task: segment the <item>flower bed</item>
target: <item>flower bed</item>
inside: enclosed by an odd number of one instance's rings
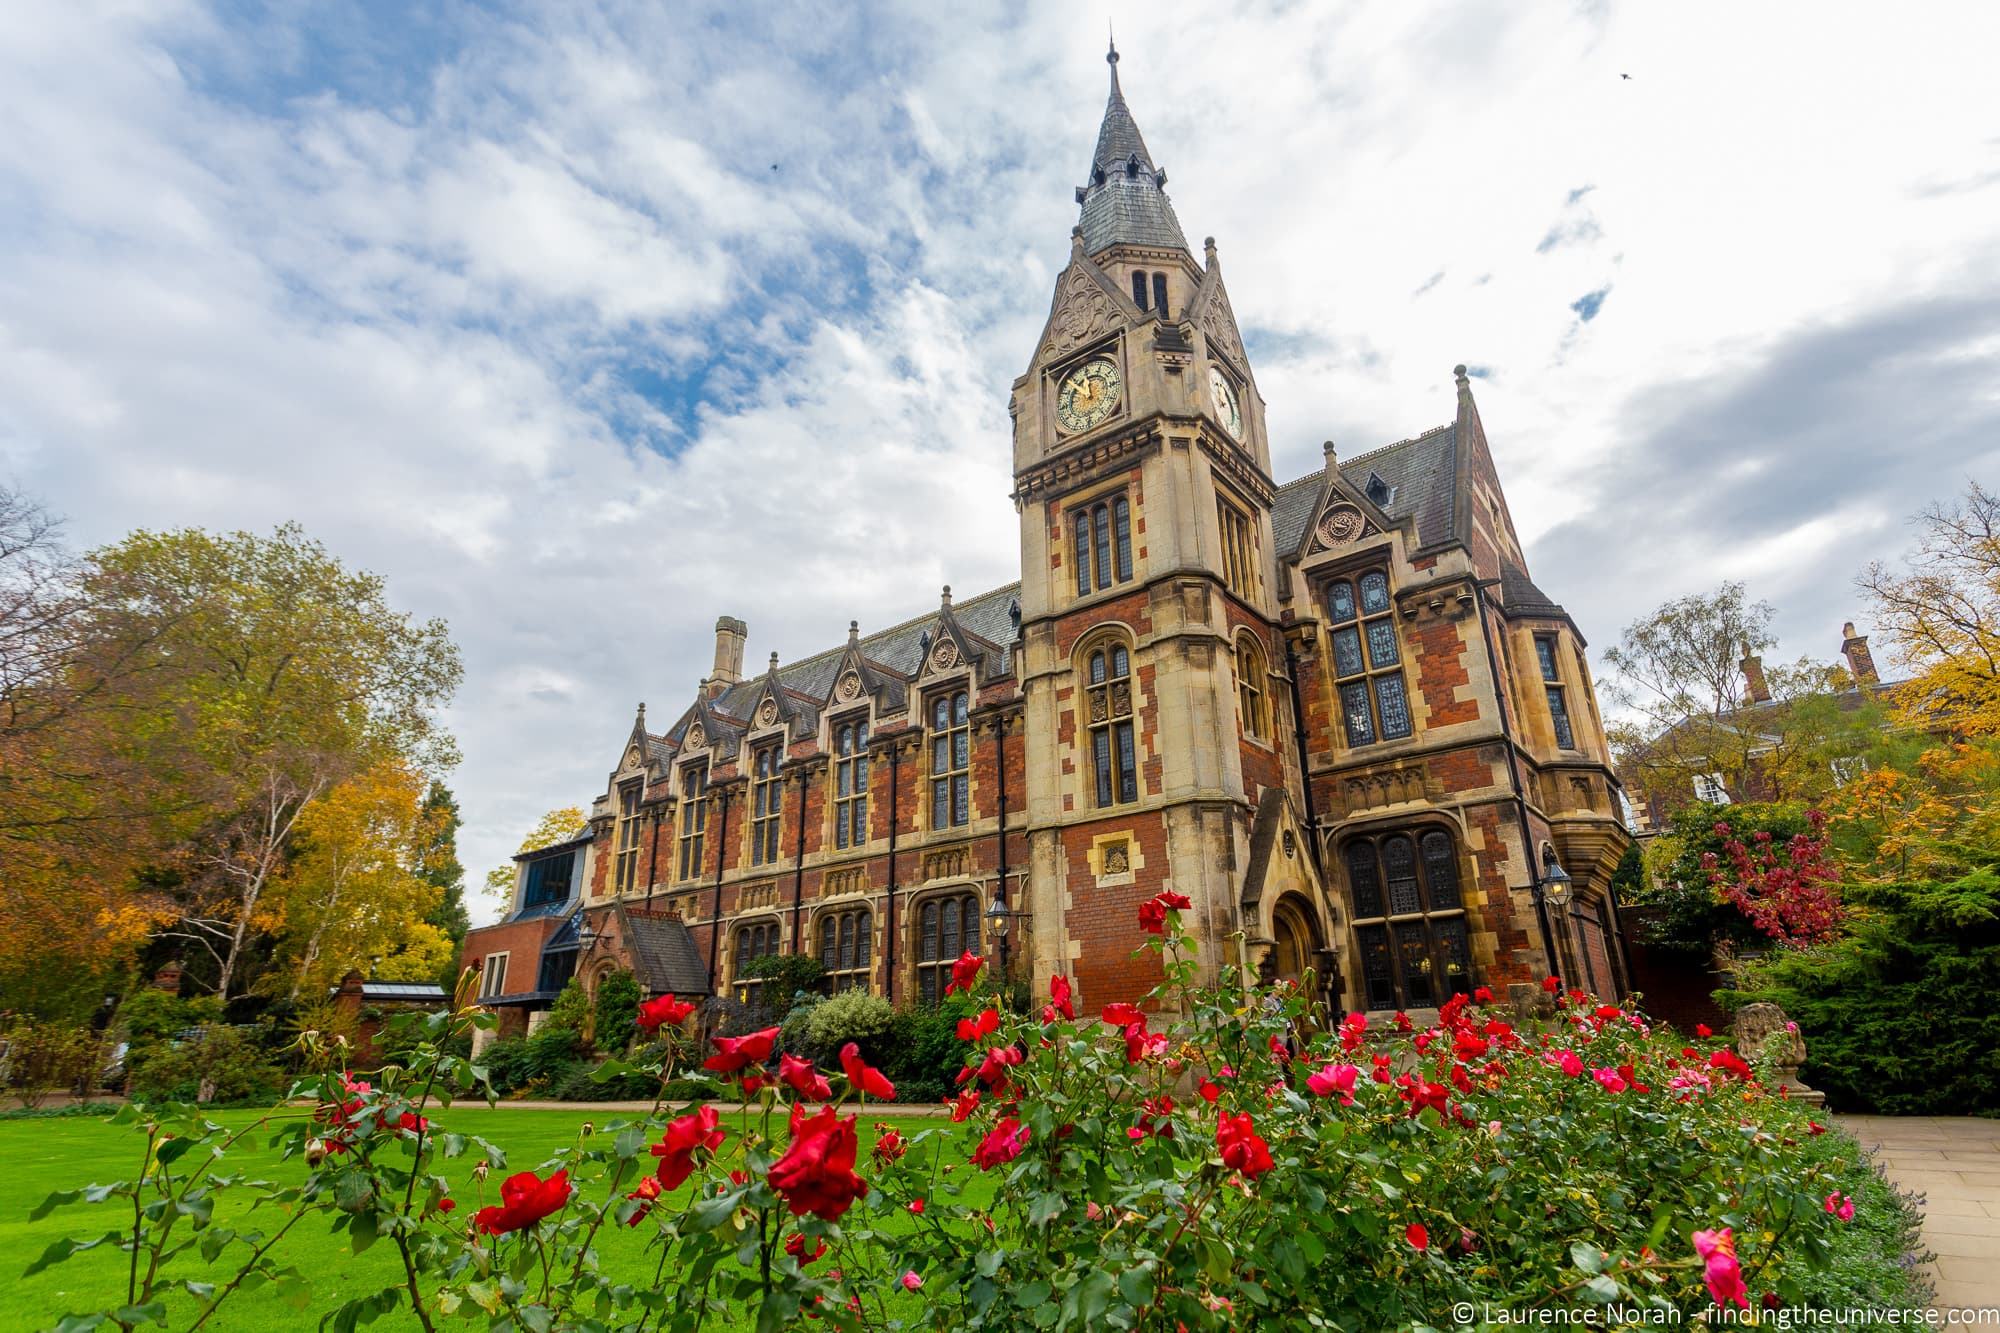
[[[1923,1295],[1904,1260],[1915,1230],[1911,1211],[1861,1162],[1852,1143],[1761,1086],[1757,1072],[1711,1041],[1687,1047],[1630,1011],[1576,994],[1553,996],[1553,1017],[1518,1026],[1483,993],[1446,1004],[1434,1024],[1345,1022],[1318,1029],[1299,994],[1199,986],[1176,895],[1160,895],[1141,915],[1166,974],[1150,1002],[1080,1014],[1062,977],[1039,1013],[1014,1015],[989,1004],[957,1025],[968,1054],[950,1120],[916,1133],[861,1134],[870,1101],[894,1097],[893,1084],[850,1043],[833,1071],[785,1056],[775,1027],[689,1050],[680,1003],[650,1003],[637,1020],[666,1038],[648,1076],[685,1079],[693,1062],[754,1108],[735,1117],[704,1107],[605,1129],[531,1171],[494,1170],[461,1212],[438,1161],[481,1146],[429,1126],[430,1101],[477,1090],[478,1071],[439,1046],[466,1014],[417,1017],[431,1041],[370,1084],[328,1079],[316,1121],[279,1130],[279,1144],[312,1166],[303,1187],[264,1187],[277,1207],[258,1233],[211,1222],[224,1130],[177,1111],[132,1113],[147,1135],[145,1179],[55,1197],[108,1210],[110,1232],[53,1247],[37,1267],[91,1244],[137,1246],[125,1300],[65,1327],[138,1326],[170,1285],[186,1282],[209,1309],[247,1282],[309,1283],[283,1260],[282,1234],[302,1222],[346,1232],[355,1248],[393,1243],[405,1281],[326,1313],[336,1330],[385,1313],[426,1328],[470,1318],[506,1329],[684,1329],[819,1322],[830,1328],[1444,1327],[1548,1305],[1617,1304],[1696,1312],[1722,1305],[1911,1306]],[[612,1250],[652,1258],[653,1284],[614,1280],[601,1267]],[[955,969],[953,989],[986,999],[991,978],[970,954]]]

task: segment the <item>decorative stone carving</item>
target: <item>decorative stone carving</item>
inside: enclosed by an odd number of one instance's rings
[[[694,723],[686,733],[685,742],[686,748],[691,751],[706,748],[706,739],[704,731],[700,723]]]
[[[969,852],[963,846],[930,852],[924,855],[922,863],[923,880],[927,882],[941,879],[965,877],[970,871]]]
[[[1041,355],[1043,361],[1056,358],[1118,327],[1120,321],[1114,303],[1081,263],[1073,263],[1059,284],[1048,336]]]
[[[862,689],[862,682],[857,672],[850,670],[840,678],[835,691],[836,698],[842,702],[850,702],[859,697]]]
[[[757,716],[759,726],[769,726],[775,723],[778,717],[778,708],[774,699],[766,698],[760,707]]]
[[[1816,1106],[1824,1103],[1824,1094],[1809,1088],[1799,1080],[1798,1073],[1806,1058],[1806,1047],[1795,1023],[1791,1022],[1781,1007],[1773,1003],[1758,1002],[1744,1005],[1737,1013],[1734,1022],[1737,1052],[1745,1061],[1753,1064],[1768,1059],[1786,1097]]]
[[[831,897],[864,892],[867,887],[867,874],[865,866],[828,871],[821,882],[820,892],[822,897]]]
[[[960,658],[956,644],[948,637],[942,637],[934,649],[930,661],[931,671],[938,672],[949,670],[958,665]]]
[[[1103,874],[1107,876],[1130,874],[1130,858],[1129,843],[1121,842],[1106,844],[1103,855]]]
[[[1218,286],[1204,309],[1200,323],[1203,331],[1211,345],[1235,361],[1238,366],[1246,363],[1242,342],[1225,293]]]
[[[1322,547],[1331,548],[1351,543],[1360,537],[1365,529],[1365,519],[1358,509],[1351,505],[1342,503],[1330,506],[1322,515],[1316,527],[1316,535]]]

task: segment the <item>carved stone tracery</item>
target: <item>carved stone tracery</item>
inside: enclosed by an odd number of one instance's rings
[[[1047,338],[1039,358],[1044,361],[1059,357],[1118,327],[1121,321],[1112,300],[1081,263],[1074,263],[1060,282]]]
[[[1365,532],[1366,522],[1359,510],[1350,504],[1341,503],[1327,507],[1314,530],[1321,547],[1328,548],[1343,546],[1356,540]]]

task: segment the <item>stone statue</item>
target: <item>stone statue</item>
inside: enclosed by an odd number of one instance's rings
[[[1754,1064],[1766,1059],[1770,1062],[1785,1096],[1817,1106],[1824,1103],[1824,1094],[1809,1088],[1797,1077],[1806,1057],[1806,1047],[1795,1023],[1790,1021],[1779,1005],[1756,1001],[1737,1010],[1734,1022],[1737,1052],[1747,1062]]]

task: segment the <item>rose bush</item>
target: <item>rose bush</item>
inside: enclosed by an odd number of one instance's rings
[[[1480,994],[1451,1000],[1430,1022],[1317,1021],[1300,990],[1250,991],[1232,969],[1204,987],[1178,916],[1186,901],[1162,894],[1143,914],[1165,978],[1148,1002],[1086,1011],[1061,977],[1038,1009],[1009,1013],[978,957],[959,959],[951,984],[976,1006],[956,1027],[965,1050],[949,1120],[906,1137],[868,1118],[890,1081],[852,1045],[824,1072],[782,1050],[777,1027],[698,1044],[671,1001],[641,1012],[661,1042],[643,1064],[610,1064],[602,1077],[683,1080],[699,1065],[742,1109],[665,1110],[605,1127],[532,1170],[509,1172],[498,1150],[435,1126],[436,1103],[482,1089],[482,1070],[447,1050],[453,1029],[486,1020],[469,1012],[411,1018],[429,1039],[407,1065],[300,1086],[317,1108],[273,1115],[277,1146],[311,1166],[303,1186],[253,1186],[271,1206],[232,1226],[213,1217],[218,1166],[243,1136],[169,1107],[127,1113],[146,1133],[142,1174],[49,1200],[109,1209],[111,1230],[53,1246],[36,1268],[102,1244],[131,1250],[128,1287],[112,1305],[65,1319],[64,1330],[164,1321],[169,1292],[193,1297],[196,1327],[245,1282],[274,1282],[306,1295],[310,1278],[283,1265],[283,1234],[308,1219],[346,1231],[356,1251],[385,1240],[397,1247],[403,1281],[324,1313],[336,1331],[385,1315],[428,1330],[469,1319],[504,1330],[691,1330],[714,1328],[1390,1328],[1452,1326],[1460,1312],[1619,1302],[1692,1312],[1724,1304],[1911,1305],[1924,1297],[1907,1264],[1913,1217],[1842,1135],[1827,1133],[1724,1047],[1683,1044],[1633,1011],[1577,993],[1555,996],[1552,1016],[1519,1019]],[[490,1169],[461,1214],[439,1160],[477,1149]],[[613,1280],[603,1261],[614,1246],[644,1252],[652,1282]]]

